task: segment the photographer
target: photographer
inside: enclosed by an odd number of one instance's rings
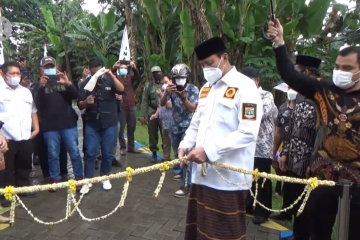
[[[58,72],[56,68],[56,62],[54,58],[50,57],[44,57],[41,61],[42,70],[40,71],[43,73],[40,80],[40,87],[36,94],[35,99],[36,105],[40,113],[41,122],[40,123],[44,138],[47,145],[48,153],[49,172],[52,183],[56,183],[61,181],[60,170],[59,157],[61,142],[63,142],[67,151],[70,156],[75,177],[78,181],[83,178],[83,170],[82,161],[78,145],[78,133],[77,124],[78,116],[72,106],[72,101],[77,98],[78,93],[76,89],[68,79],[65,73]]]
[[[118,114],[116,94],[120,94],[125,90],[123,85],[110,70],[106,70],[103,68],[104,64],[100,58],[96,57],[89,61],[89,67],[92,77],[85,80],[80,89],[78,104],[80,110],[86,109],[85,116],[86,127],[85,134],[86,141],[85,164],[84,172],[86,178],[94,178],[95,162],[97,156],[99,144],[101,144],[101,150],[102,158],[100,170],[100,175],[102,176],[110,174],[113,160],[113,151],[114,145],[117,139]],[[83,194],[88,194],[93,184],[88,184],[83,186],[79,193]],[[110,190],[112,186],[109,180],[101,182],[104,190]],[[92,83],[95,83],[95,87],[90,91],[84,89],[90,89],[87,85]]]

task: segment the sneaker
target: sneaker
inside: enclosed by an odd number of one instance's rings
[[[80,191],[80,194],[85,194],[85,195],[89,193],[92,187],[92,184],[85,184],[87,185],[83,185]]]
[[[152,155],[151,159],[151,163],[157,163],[157,152],[153,152]]]
[[[111,186],[110,180],[105,180],[107,181],[103,181],[102,184],[102,188],[106,191],[113,189],[112,188],[112,184]]]
[[[138,154],[142,153],[138,150],[136,149],[128,149],[127,153],[128,152],[129,153]]]
[[[175,192],[174,196],[178,198],[182,198],[187,196],[189,194],[189,190],[185,188],[182,187],[181,189]]]
[[[177,174],[175,175],[174,175],[172,179],[175,181],[180,181],[182,178],[181,174]]]
[[[126,149],[121,149],[120,152],[121,155],[124,156],[126,155]]]
[[[112,165],[113,167],[117,167],[121,168],[122,166],[121,162],[119,161],[114,157],[112,161]]]

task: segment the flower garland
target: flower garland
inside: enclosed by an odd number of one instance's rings
[[[158,164],[152,166],[135,169],[128,167],[125,172],[121,172],[114,174],[77,181],[71,180],[67,182],[61,183],[14,188],[13,186],[8,186],[4,189],[0,189],[0,194],[3,194],[6,199],[11,201],[10,216],[10,223],[13,224],[15,219],[15,213],[16,203],[18,202],[36,222],[46,225],[53,225],[61,223],[67,220],[77,211],[83,220],[91,222],[104,219],[115,213],[119,208],[123,207],[126,199],[130,183],[134,175],[141,174],[157,170],[161,170],[162,174],[157,187],[154,193],[153,197],[157,197],[162,187],[165,177],[165,172],[175,165],[180,164],[184,161],[186,161],[186,156],[184,158]],[[233,183],[220,174],[220,172],[215,168],[218,167],[244,174],[246,180],[246,175],[252,175],[256,184],[256,188],[255,195],[250,188],[250,193],[254,200],[254,206],[257,204],[269,211],[274,212],[285,212],[292,208],[301,201],[302,198],[305,197],[298,211],[298,215],[301,214],[309,197],[312,190],[319,186],[335,186],[335,182],[331,181],[323,181],[316,178],[304,179],[300,179],[275,175],[266,173],[260,173],[257,168],[253,171],[238,168],[224,163],[214,162],[216,163],[208,163],[222,179],[228,183],[237,186],[252,183],[247,181],[244,183]],[[78,201],[76,201],[76,187],[92,183],[92,184],[107,180],[118,179],[121,178],[126,178],[121,198],[117,206],[109,213],[100,217],[92,218],[85,217],[79,207],[85,194],[81,195]],[[20,193],[29,193],[42,191],[62,189],[63,188],[68,188],[68,193],[66,207],[65,217],[59,221],[53,222],[45,222],[35,217],[29,209],[25,205],[18,195]],[[306,185],[303,192],[292,205],[282,210],[275,210],[267,208],[257,200],[258,190],[258,182],[259,178],[265,178],[262,184],[262,188],[266,180],[272,180],[302,184]],[[185,183],[187,185],[189,171],[187,168]]]

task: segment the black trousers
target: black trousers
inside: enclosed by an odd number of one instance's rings
[[[38,157],[44,179],[50,177],[49,173],[48,156],[48,149],[42,132],[40,132],[37,136],[36,138],[38,150]],[[59,154],[60,162],[60,172],[61,176],[67,176],[68,172],[67,165],[67,152],[65,147],[63,143],[61,143],[60,150],[60,156]]]
[[[9,150],[5,153],[5,185],[8,186],[10,185],[19,187],[24,186],[30,186],[30,181],[29,176],[32,169],[32,164],[33,144],[32,140],[15,141],[11,140],[8,143]]]
[[[319,186],[311,193],[306,206],[305,211],[310,215],[307,219],[311,226],[311,240],[331,240],[331,236],[333,231],[333,227],[335,223],[338,210],[338,203],[341,189],[338,187],[331,187]],[[350,207],[350,214],[349,231],[348,240],[356,240],[360,239],[360,229],[359,225],[360,221],[360,191],[359,187],[354,187],[352,190],[352,197]]]
[[[272,184],[271,180],[267,179],[265,183],[263,188],[262,189],[263,178],[259,178],[258,183],[258,193],[257,200],[266,206],[266,207],[271,208],[272,206]],[[247,200],[247,212],[252,214],[253,212],[254,216],[258,216],[267,218],[270,216],[271,212],[268,211],[261,207],[257,205],[255,209],[253,211],[253,200],[254,200],[250,194],[249,193]],[[258,168],[259,172],[264,172],[269,173],[271,172],[271,168],[272,160],[269,158],[259,158],[255,157],[254,165],[254,169]],[[252,190],[255,195],[256,188],[256,185],[254,181],[252,185]]]
[[[126,143],[124,137],[124,133],[125,125],[127,125],[127,138],[128,142],[127,145],[128,150],[134,150],[135,146],[134,141],[135,143],[135,139],[134,135],[136,128],[136,121],[137,123],[136,114],[136,108],[134,107],[133,109],[127,110],[121,110],[120,117],[121,117],[120,124],[119,140],[121,149],[126,149]]]
[[[150,151],[154,153],[159,151],[158,144],[158,140],[159,140],[158,136],[159,130],[162,138],[162,128],[159,121],[159,118],[158,118],[151,120],[150,119],[150,115],[148,118],[148,125],[149,143],[149,147]]]

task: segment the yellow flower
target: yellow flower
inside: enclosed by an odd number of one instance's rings
[[[6,200],[11,201],[12,201],[14,196],[13,197],[14,187],[12,186],[7,186],[4,190],[4,196]]]
[[[259,177],[258,173],[259,175],[259,172],[257,168],[256,168],[253,173],[254,182],[255,181],[257,181]]]
[[[335,117],[334,122],[337,126],[339,124],[339,120],[336,118]]]
[[[69,181],[68,179],[69,187],[68,191],[71,193],[75,193],[76,191],[76,185],[74,180],[70,179]]]
[[[312,190],[318,187],[318,180],[315,176],[314,178],[310,178],[309,181],[309,186]]]
[[[130,167],[127,167],[126,170],[128,173],[127,180],[128,182],[132,181],[132,175],[134,171],[135,170]]]
[[[347,128],[351,128],[352,126],[353,125],[349,122],[348,121],[345,125]]]
[[[163,162],[160,168],[160,171],[168,171],[169,169],[169,165],[168,161],[164,162]]]

